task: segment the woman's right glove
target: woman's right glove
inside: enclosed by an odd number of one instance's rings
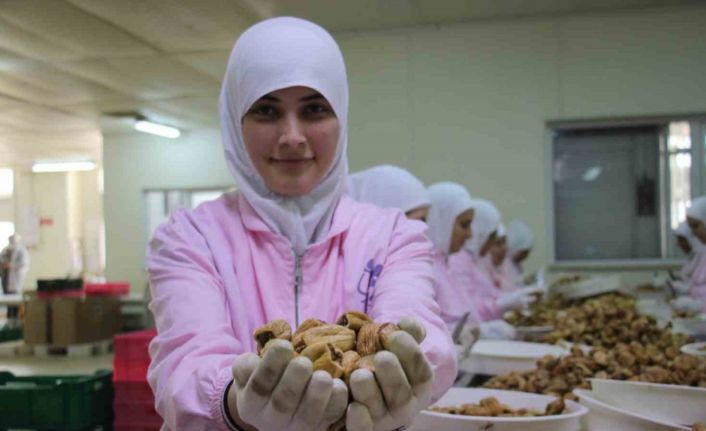
[[[228,407],[233,417],[236,410],[239,417],[245,422],[261,431],[285,430],[290,431],[325,430],[344,415],[348,402],[348,392],[345,383],[339,379],[334,379],[325,371],[314,371],[311,361],[305,357],[294,358],[293,348],[290,342],[283,340],[274,340],[262,359],[254,353],[248,353],[238,356],[235,360],[232,368],[234,380],[230,390],[235,396],[228,396]]]

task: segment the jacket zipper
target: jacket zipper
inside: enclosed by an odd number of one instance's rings
[[[295,327],[299,327],[299,293],[302,282],[302,264],[301,266],[302,255],[298,254],[294,251],[295,263],[294,285],[295,307]]]

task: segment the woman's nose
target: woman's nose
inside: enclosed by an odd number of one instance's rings
[[[296,115],[287,115],[283,121],[279,144],[289,145],[295,147],[305,142],[306,140],[303,131],[303,125]]]

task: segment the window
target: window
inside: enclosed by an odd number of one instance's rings
[[[7,199],[13,197],[14,187],[14,183],[13,170],[6,168],[0,168],[0,199]]]
[[[704,193],[704,129],[701,121],[680,121],[676,119],[635,123],[616,123],[555,125],[552,129],[552,163],[554,258],[555,262],[600,261],[643,261],[682,257],[677,249],[671,231],[683,220],[692,198]],[[700,159],[702,163],[691,163]],[[699,141],[701,145],[691,145]]]
[[[143,200],[145,204],[147,230],[146,231],[148,241],[152,236],[155,229],[161,224],[167,220],[173,211],[179,208],[193,208],[206,201],[216,199],[222,194],[228,190],[227,186],[222,188],[204,189],[182,189],[160,190],[148,190],[143,193]]]

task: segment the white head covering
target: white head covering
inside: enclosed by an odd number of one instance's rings
[[[431,202],[424,184],[410,172],[396,166],[388,165],[380,165],[352,174],[348,178],[347,191],[355,200],[376,205],[385,208],[397,208],[406,213],[407,212],[421,207],[430,206]]]
[[[695,236],[692,232],[687,222],[683,220],[674,231],[675,236],[680,236],[686,238],[689,243],[693,249],[700,247],[701,243]]]
[[[468,210],[474,208],[474,202],[471,196],[468,192],[465,187],[456,183],[448,182],[442,182],[431,185],[428,189],[428,194],[431,202],[431,206],[427,222],[429,229],[429,235],[436,248],[441,251],[444,255],[448,255],[451,242],[451,237],[454,223],[459,215]]]
[[[534,237],[528,225],[521,220],[515,219],[508,224],[508,245],[509,253],[512,255],[520,251],[531,250],[534,244]]]
[[[475,215],[471,226],[472,230],[472,237],[465,244],[465,248],[478,257],[480,251],[491,235],[498,229],[501,224],[501,216],[499,211],[490,201],[482,199],[477,199],[474,201]]]
[[[702,196],[693,200],[690,207],[688,208],[686,213],[688,217],[691,217],[700,220],[706,224],[706,196]]]
[[[502,222],[498,227],[496,236],[498,239],[505,238],[507,235],[507,230],[504,224]]]
[[[284,17],[265,20],[251,27],[240,36],[231,53],[222,86],[219,105],[222,137],[228,167],[244,197],[272,230],[288,238],[296,252],[302,253],[309,244],[324,238],[328,231],[336,204],[345,187],[347,171],[347,135],[348,85],[343,57],[337,44],[328,32],[316,24],[297,18]],[[340,130],[335,157],[329,172],[313,190],[304,196],[288,197],[277,195],[268,189],[263,179],[257,172],[247,152],[242,133],[242,118],[253,103],[268,93],[293,86],[309,87],[321,93],[331,105],[339,121]]]

